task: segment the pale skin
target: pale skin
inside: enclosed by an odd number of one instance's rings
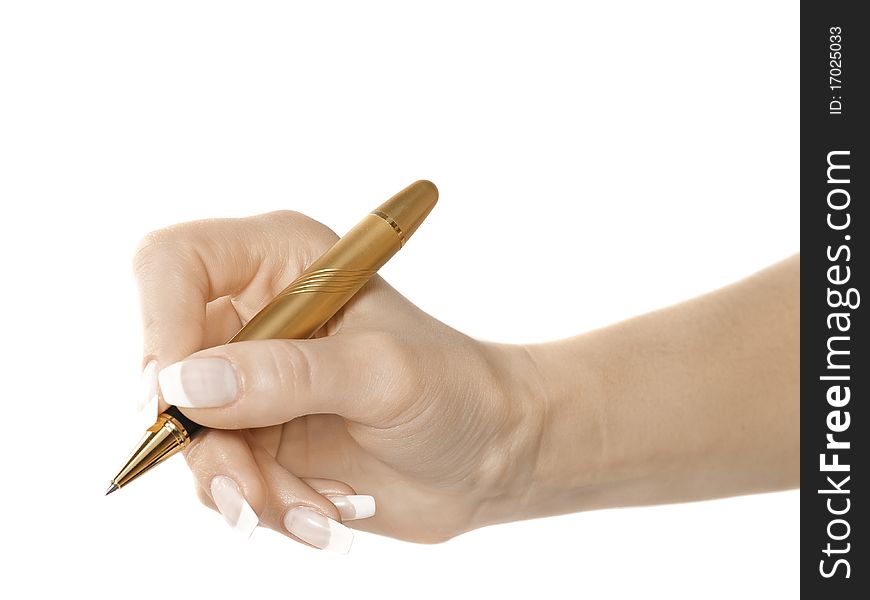
[[[231,363],[239,389],[228,405],[211,408],[183,408],[184,414],[210,428],[184,451],[202,501],[215,509],[209,483],[219,474],[233,479],[264,526],[300,541],[285,528],[283,517],[291,507],[306,506],[338,522],[342,517],[328,496],[353,493],[375,496],[378,510],[373,517],[345,522],[351,527],[418,542],[438,542],[489,524],[598,508],[688,501],[792,488],[799,486],[799,254],[741,281],[687,302],[567,339],[536,345],[495,344],[469,338],[421,311],[377,275],[313,339],[252,341],[221,345],[338,238],[329,228],[298,213],[284,211],[242,219],[219,219],[181,224],[148,234],[133,259],[143,307],[145,364],[154,359],[161,368],[184,359],[218,357]]]

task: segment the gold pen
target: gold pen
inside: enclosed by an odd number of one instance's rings
[[[338,241],[260,311],[228,342],[274,338],[295,339],[309,338],[333,316],[407,241],[434,207],[438,197],[437,188],[429,181],[421,180],[412,184],[379,206]],[[174,405],[159,416],[111,483],[106,495],[126,485],[150,469],[184,448],[204,428],[187,418]]]

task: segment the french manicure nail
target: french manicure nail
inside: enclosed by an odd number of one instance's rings
[[[141,380],[140,396],[138,397],[137,407],[140,412],[146,408],[151,403],[156,400],[158,391],[158,364],[155,360],[151,360],[142,371]]]
[[[297,537],[315,547],[344,554],[349,552],[353,539],[353,534],[351,530],[340,523],[308,507],[297,507],[287,511],[284,517],[284,524],[287,530]]]
[[[376,506],[374,497],[369,495],[332,495],[327,497],[337,508],[343,521],[355,520],[368,518],[374,515],[376,511]]]
[[[219,511],[233,529],[248,539],[259,523],[257,515],[245,499],[235,481],[226,476],[220,475],[212,479],[210,487],[212,497]]]
[[[171,405],[192,408],[217,407],[231,403],[237,395],[237,382],[234,369],[228,361],[220,358],[195,358],[174,363],[161,370],[158,377],[161,392],[165,401]]]

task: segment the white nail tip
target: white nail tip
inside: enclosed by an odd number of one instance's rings
[[[371,517],[376,513],[376,505],[374,497],[369,495],[335,495],[327,497],[338,509],[343,521],[363,519]]]
[[[140,412],[157,400],[158,388],[158,373],[159,369],[156,361],[151,360],[142,371],[140,395],[137,403],[137,407]]]
[[[312,509],[305,507],[299,507],[288,510],[284,517],[284,524],[287,530],[300,539],[318,548],[344,554],[349,552],[353,539],[353,534],[350,529],[338,522]]]
[[[212,497],[219,511],[233,529],[246,538],[250,537],[259,523],[259,519],[242,494],[237,484],[231,478],[221,475],[213,478],[210,487]]]
[[[218,358],[195,358],[172,364],[161,370],[158,377],[160,389],[166,402],[172,405],[191,408],[202,408],[223,406],[234,401],[237,393],[237,384],[234,369],[228,361]]]

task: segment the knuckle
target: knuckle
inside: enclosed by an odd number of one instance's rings
[[[184,450],[184,457],[189,469],[193,473],[196,478],[201,479],[202,475],[208,472],[209,461],[213,459],[214,450],[208,436],[204,435],[193,440],[191,444]]]
[[[177,253],[187,245],[183,231],[177,226],[152,231],[145,235],[137,245],[133,255],[133,269],[137,273],[158,261],[166,252]]]
[[[149,233],[142,237],[137,245],[133,254],[133,265],[136,270],[143,264],[147,262],[159,246],[164,236],[163,230],[156,230]]]
[[[304,221],[308,217],[297,211],[285,209],[263,213],[260,218],[270,223],[281,225],[294,225]]]
[[[292,229],[306,240],[313,249],[317,250],[327,248],[338,239],[338,235],[331,229],[322,223],[302,213],[292,210],[279,210],[260,215],[267,223],[283,230],[282,233],[286,234],[286,229]]]
[[[311,221],[317,225],[311,229],[310,237],[312,244],[324,250],[334,244],[339,238],[339,237],[331,228],[316,221]]]
[[[276,386],[285,399],[297,398],[301,395],[309,392],[313,378],[312,363],[307,354],[298,344],[291,342],[278,342],[270,346],[270,363],[276,379]]]

